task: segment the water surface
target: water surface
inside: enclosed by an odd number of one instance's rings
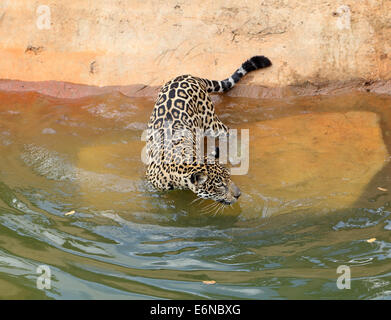
[[[117,93],[74,100],[61,100],[33,93],[0,93],[0,299],[303,299],[391,299],[391,196],[391,168],[389,164],[391,116],[391,99],[386,96],[359,94],[266,100],[222,97],[216,96],[217,113],[230,128],[250,128],[250,167],[247,175],[233,178],[241,188],[243,195],[237,204],[217,213],[208,209],[209,201],[192,202],[196,197],[189,191],[157,193],[147,187],[143,178],[144,168],[139,155],[144,143],[140,138],[153,106],[153,100],[145,98],[130,98]],[[351,290],[339,290],[336,285],[337,268],[342,265],[350,266],[352,275]],[[39,290],[36,285],[39,265],[48,265],[51,270],[51,290]],[[216,285],[203,284],[207,280],[216,280]]]

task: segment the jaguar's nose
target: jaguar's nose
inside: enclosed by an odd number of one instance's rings
[[[231,187],[232,193],[232,194],[237,200],[240,197],[241,193],[240,189],[235,185],[233,183]]]

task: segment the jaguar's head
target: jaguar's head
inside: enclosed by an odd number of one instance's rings
[[[217,163],[210,163],[200,164],[194,167],[188,175],[188,182],[189,188],[201,198],[214,200],[223,204],[228,205],[235,203],[241,194],[240,189],[231,181],[229,170],[216,162]]]

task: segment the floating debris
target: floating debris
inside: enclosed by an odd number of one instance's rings
[[[368,243],[372,243],[372,242],[376,241],[376,238],[372,238],[367,240]]]
[[[42,130],[42,134],[56,134],[56,130],[55,130],[51,128],[45,128]]]
[[[212,280],[208,280],[210,281],[203,281],[203,283],[208,285],[212,285],[216,283],[216,281]]]
[[[75,212],[73,209],[72,211],[67,212],[66,211],[65,216],[67,216],[75,214]]]
[[[377,187],[377,189],[381,191],[386,192],[388,191],[388,189],[380,187]]]

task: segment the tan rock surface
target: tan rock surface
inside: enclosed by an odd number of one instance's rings
[[[386,164],[389,160],[387,150],[384,144],[377,114],[370,112],[358,112],[354,111],[345,113],[329,113],[307,114],[266,121],[259,122],[249,127],[250,133],[250,165],[248,175],[233,177],[241,187],[243,195],[241,208],[245,212],[251,207],[251,203],[258,203],[263,200],[264,204],[262,215],[267,216],[277,212],[290,212],[295,209],[315,208],[324,209],[332,209],[350,207],[362,194],[365,188],[371,180]]]
[[[249,75],[242,83],[272,86],[276,87],[307,82],[344,81],[358,78],[387,80],[391,78],[391,1],[283,0],[259,1],[255,0],[239,1],[212,0],[200,1],[145,1],[81,0],[68,1],[50,0],[44,2],[50,8],[50,29],[39,29],[38,24],[43,14],[39,9],[40,3],[34,0],[17,1],[3,0],[0,5],[0,78],[33,81],[55,80],[101,86],[139,84],[158,86],[178,74],[187,73],[220,80],[231,74],[244,59],[256,54],[265,54],[275,63],[272,68]]]

